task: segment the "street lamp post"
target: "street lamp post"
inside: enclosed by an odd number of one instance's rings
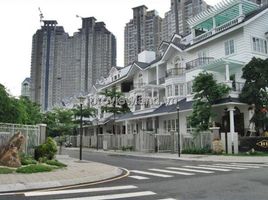
[[[82,159],[82,152],[83,136],[83,112],[82,108],[83,110],[83,105],[85,98],[85,97],[81,95],[77,98],[79,99],[80,107],[80,150],[79,157],[81,161]]]
[[[97,117],[97,130],[96,137],[97,135],[96,148],[98,152],[99,149],[99,143],[98,139],[99,131],[99,120]]]
[[[179,104],[177,104],[177,108],[178,122],[177,126],[179,127],[177,127],[178,133],[178,157],[182,156],[181,155],[181,150],[180,141],[181,143],[180,138],[180,118],[179,113],[180,109]]]

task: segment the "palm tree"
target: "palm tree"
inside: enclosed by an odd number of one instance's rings
[[[113,89],[108,90],[108,89],[103,92],[99,93],[102,95],[106,97],[108,101],[105,105],[101,107],[101,112],[112,113],[113,115],[113,122],[114,120],[113,127],[113,134],[115,134],[115,116],[118,114],[129,112],[130,110],[128,106],[126,101],[122,104],[121,100],[124,99],[124,94],[121,92],[117,91],[115,87],[111,88]]]

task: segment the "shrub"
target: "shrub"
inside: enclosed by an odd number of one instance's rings
[[[0,167],[0,174],[7,174],[15,172],[14,171],[14,169],[7,168],[3,167]]]
[[[206,147],[202,148],[196,148],[186,149],[182,150],[182,153],[187,154],[208,154],[212,153],[212,151],[209,147]]]
[[[33,159],[34,158],[30,156],[23,153],[21,154],[20,155],[21,164],[23,165],[36,164],[37,164],[37,161]]]
[[[18,168],[16,171],[18,173],[23,173],[27,174],[34,173],[44,172],[48,172],[52,171],[52,167],[45,165],[41,164],[38,164],[34,165],[30,165]]]
[[[45,143],[40,145],[35,148],[35,159],[38,160],[43,157],[45,157],[49,160],[52,160],[55,156],[57,152],[57,147],[56,143],[53,139],[49,137]]]
[[[134,147],[133,149],[133,146],[122,146],[122,151],[133,151]]]
[[[67,167],[67,165],[64,165],[66,164],[60,162],[57,160],[50,160],[46,161],[46,164],[56,166],[61,168],[62,167]]]

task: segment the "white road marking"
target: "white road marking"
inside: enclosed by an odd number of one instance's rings
[[[268,164],[257,164],[251,163],[253,164],[245,163],[232,163],[230,164],[237,165],[250,166],[263,167],[268,167]]]
[[[191,169],[183,168],[171,167],[167,167],[167,169],[177,170],[181,171],[185,171],[194,172],[201,173],[210,174],[215,172],[212,171],[207,171],[203,170]]]
[[[154,171],[159,172],[168,173],[182,175],[191,176],[189,175],[194,175],[196,174],[192,173],[181,172],[168,170],[156,169],[149,169],[150,171]]]
[[[172,175],[168,175],[156,173],[146,172],[147,171],[134,170],[130,170],[130,172],[141,174],[146,175],[155,176],[160,177],[167,178],[174,177]]]
[[[131,178],[139,180],[144,180],[149,179],[149,178],[141,176],[128,176]]]
[[[236,166],[231,166],[223,164],[214,164],[212,165],[200,165],[198,166],[212,167],[222,168],[229,169],[244,170],[249,168],[245,168]]]
[[[233,170],[227,169],[222,169],[214,167],[213,169],[213,167],[209,167],[195,166],[182,166],[187,168],[202,169],[208,170],[219,171],[225,171],[226,172],[231,171]]]
[[[106,191],[123,190],[131,189],[135,189],[138,187],[131,185],[126,185],[128,186],[123,186],[105,187],[96,188],[80,189],[63,190],[53,191],[43,191],[37,192],[39,191],[33,192],[27,192],[23,194],[26,196],[43,196],[52,195],[69,194],[83,193],[98,192]]]
[[[146,191],[142,192],[136,192],[128,193],[116,194],[112,194],[97,196],[86,197],[74,198],[69,199],[71,200],[104,200],[119,199],[123,199],[135,197],[148,196],[156,195],[156,193],[149,191]],[[59,200],[64,200],[62,199],[56,199]]]
[[[157,199],[160,200],[177,200],[173,198],[166,198],[164,199]]]

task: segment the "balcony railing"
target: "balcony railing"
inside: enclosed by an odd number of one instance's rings
[[[135,84],[134,85],[134,89],[138,89],[141,88],[147,84],[143,83],[137,83]]]
[[[239,18],[241,18],[240,17],[236,18],[223,24],[222,25],[215,28],[194,38],[193,41],[195,43],[199,42],[213,35],[218,33],[231,27],[239,23],[240,22]]]
[[[185,72],[185,68],[171,68],[173,69],[168,69],[166,73],[166,77],[171,77],[183,75]]]
[[[157,83],[157,81],[155,80],[151,81],[148,83],[151,85],[156,85]]]
[[[161,84],[165,83],[165,77],[161,77],[163,78],[159,78],[159,84]]]
[[[202,58],[198,58],[187,63],[186,64],[186,70],[188,70],[201,66],[209,64],[214,61],[214,58],[212,57],[200,57]]]
[[[245,83],[241,82],[232,82],[232,85],[231,90],[235,92],[242,92],[243,86],[244,88]]]

